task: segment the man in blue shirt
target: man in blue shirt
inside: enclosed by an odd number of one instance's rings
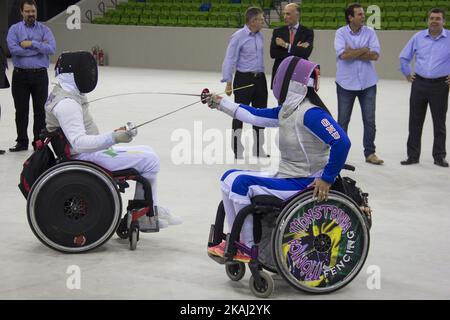
[[[34,0],[21,0],[21,13],[24,20],[11,26],[8,32],[7,39],[8,46],[12,56],[12,60],[14,67],[12,82],[12,93],[16,111],[15,118],[17,133],[16,145],[8,150],[12,152],[27,150],[29,142],[27,131],[28,124],[29,104],[30,95],[32,96],[33,102],[34,123],[33,127],[34,141],[38,140],[41,130],[45,128],[45,112],[44,107],[48,93],[48,78],[47,69],[49,65],[49,55],[55,54],[56,48],[54,36],[48,27],[36,21],[37,13],[37,7]]]
[[[430,105],[431,114],[433,122],[434,140],[432,154],[436,165],[443,167],[448,167],[449,163],[445,160],[446,154],[446,115],[448,107],[448,99],[450,80],[450,32],[444,28],[445,20],[445,12],[441,9],[436,8],[429,11],[428,24],[428,29],[416,33],[405,46],[400,55],[401,71],[408,81],[412,83],[410,99],[409,130],[409,135],[407,143],[407,159],[401,162],[402,166],[419,163],[421,148],[421,137],[428,104]],[[412,72],[410,63],[415,56],[415,72]]]
[[[336,80],[338,104],[338,124],[347,132],[355,99],[358,97],[361,107],[364,129],[363,143],[366,162],[379,165],[385,162],[376,156],[374,143],[376,130],[375,120],[376,98],[377,83],[378,79],[374,65],[374,61],[378,60],[380,52],[380,45],[374,30],[364,25],[365,19],[364,11],[361,5],[357,4],[352,4],[345,11],[346,18],[348,25],[340,28],[336,31],[335,40],[336,59],[337,65]]]
[[[264,73],[263,50],[264,46],[263,41],[263,36],[260,31],[264,24],[264,20],[263,11],[259,8],[251,7],[245,12],[246,20],[246,25],[231,36],[222,67],[222,78],[221,82],[226,82],[226,91],[227,95],[231,95],[232,91],[232,81],[235,88],[252,84],[255,86],[241,90],[235,92],[235,102],[253,106],[259,108],[267,108],[267,103],[268,95],[266,78]],[[243,158],[243,147],[241,143],[241,139],[242,121],[233,118],[232,126],[233,130],[232,145],[233,151],[237,160]],[[254,139],[253,156],[267,157],[262,147],[264,143],[264,129],[253,125],[254,133]],[[233,72],[235,71],[234,82],[233,80]]]
[[[6,57],[4,54],[3,48],[0,45],[0,89],[9,88],[10,86],[8,79],[5,72],[8,67]],[[0,148],[0,155],[4,154],[5,152],[5,150],[1,150]],[[1,117],[1,104],[0,106],[0,119]]]

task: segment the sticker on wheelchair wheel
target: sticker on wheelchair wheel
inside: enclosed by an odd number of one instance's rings
[[[280,226],[278,240],[278,260],[282,265],[283,272],[290,282],[298,288],[313,292],[330,291],[341,287],[348,283],[360,270],[367,254],[368,246],[368,233],[361,216],[354,205],[350,202],[331,195],[327,202],[317,203],[311,200],[292,206],[287,213],[286,218]]]

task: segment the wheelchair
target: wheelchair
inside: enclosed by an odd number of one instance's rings
[[[70,159],[70,146],[61,129],[59,129],[53,132],[44,132],[41,136],[41,141],[37,141],[37,148],[43,148],[50,143],[56,158],[55,165],[46,170],[33,184],[27,196],[27,214],[28,222],[35,236],[45,245],[55,250],[66,253],[78,253],[90,251],[104,244],[116,233],[121,239],[128,239],[131,251],[136,249],[140,232],[138,218],[145,214],[155,220],[155,228],[146,232],[159,232],[159,226],[157,216],[157,208],[153,207],[151,184],[134,169],[129,169],[111,172],[91,162]],[[145,200],[129,200],[127,212],[121,219],[122,203],[120,193],[124,193],[129,180],[139,182],[144,186]]]
[[[354,279],[362,268],[368,254],[370,238],[369,232],[372,222],[371,215],[362,211],[362,208],[368,208],[368,194],[357,187],[355,181],[347,177],[338,176],[330,191],[328,201],[318,202],[313,199],[313,190],[309,188],[284,201],[274,196],[261,195],[253,197],[250,205],[242,209],[237,215],[230,233],[224,235],[223,230],[225,215],[223,203],[219,204],[215,221],[211,227],[207,247],[218,245],[225,239],[226,243],[223,257],[213,255],[208,252],[208,256],[220,264],[225,264],[226,275],[233,281],[239,281],[244,277],[246,269],[244,262],[232,261],[238,250],[250,256],[251,260],[248,264],[251,274],[249,288],[256,297],[268,298],[274,290],[274,281],[267,271],[278,274],[294,288],[307,293],[318,294],[330,293],[344,287]],[[244,220],[249,215],[253,215],[254,224],[253,229],[255,245],[250,248],[239,242],[239,237]],[[354,167],[346,165],[345,169],[355,171]]]

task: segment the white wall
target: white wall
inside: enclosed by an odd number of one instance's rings
[[[65,50],[90,50],[95,45],[99,45],[105,50],[108,64],[116,66],[187,70],[220,71],[223,59],[229,38],[236,29],[222,28],[193,28],[107,25],[82,24],[81,30],[68,30],[63,22],[50,22],[46,24],[53,30],[57,43],[58,54]],[[411,31],[377,31],[382,50],[380,59],[376,64],[380,78],[393,79],[401,79],[403,75],[398,71],[399,65],[398,56],[402,48],[415,32]],[[311,59],[321,64],[321,71],[324,76],[335,76],[334,30],[316,30],[314,48]],[[266,73],[271,74],[273,61],[270,57],[269,49],[272,33],[272,29],[262,29],[265,39],[265,59]],[[52,60],[56,60],[56,54]]]

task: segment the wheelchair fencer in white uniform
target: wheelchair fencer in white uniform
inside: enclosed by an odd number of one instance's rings
[[[229,170],[221,177],[222,200],[217,211],[215,223],[211,227],[208,245],[208,255],[217,262],[226,265],[226,272],[230,279],[238,282],[244,275],[246,262],[252,274],[250,278],[250,288],[257,297],[269,297],[273,290],[274,280],[264,269],[278,273],[294,288],[312,293],[327,293],[344,287],[360,272],[368,253],[371,218],[366,194],[361,191],[349,177],[341,178],[339,174],[345,163],[350,146],[350,142],[346,134],[333,118],[317,94],[320,72],[318,64],[292,56],[285,59],[280,65],[274,78],[273,91],[280,106],[270,109],[260,109],[237,104],[219,96],[211,95],[208,105],[240,120],[261,127],[279,127],[280,164],[277,174],[242,170]],[[224,233],[224,220],[227,221],[229,233]]]
[[[32,186],[27,199],[28,220],[35,235],[45,244],[54,249],[65,252],[84,252],[93,249],[105,243],[116,231],[120,238],[130,238],[130,249],[135,249],[139,236],[139,232],[156,232],[170,224],[178,224],[182,222],[181,218],[172,214],[166,209],[158,205],[157,196],[157,177],[160,167],[159,158],[150,146],[116,146],[117,143],[130,143],[137,132],[130,124],[115,131],[100,133],[89,111],[89,105],[85,94],[93,91],[97,84],[98,72],[96,61],[90,53],[81,51],[62,53],[55,67],[57,83],[50,94],[46,104],[46,134],[42,137],[51,143],[60,163],[46,171]],[[129,201],[126,215],[121,219],[122,204],[119,192],[128,187],[127,180],[137,181],[134,199]]]

